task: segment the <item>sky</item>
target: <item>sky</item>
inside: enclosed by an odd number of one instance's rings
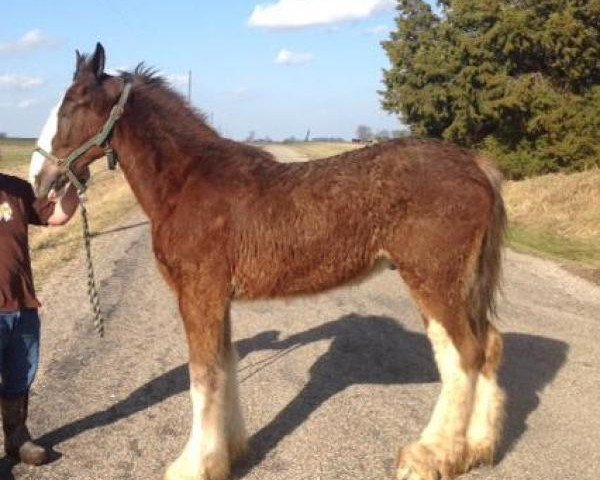
[[[277,141],[292,136],[303,138],[309,128],[313,137],[352,137],[360,124],[369,125],[374,131],[402,129],[401,121],[381,110],[378,90],[382,89],[382,70],[390,65],[380,43],[394,26],[396,0],[159,0],[3,0],[0,22],[0,131],[13,136],[36,137],[52,107],[71,82],[75,61],[75,51],[92,52],[98,40],[105,46],[108,70],[131,69],[141,61],[158,69],[183,93],[187,93],[187,72],[192,71],[192,103],[206,113],[223,136],[244,140],[252,130],[259,139],[267,136]]]

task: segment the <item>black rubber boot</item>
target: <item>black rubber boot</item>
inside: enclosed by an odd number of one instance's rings
[[[32,442],[30,433],[26,425],[28,410],[29,393],[23,396],[13,399],[1,398],[1,404],[2,422],[5,438],[4,442],[6,455],[12,458],[18,459],[22,462],[31,465],[41,465],[46,462],[47,456],[46,450],[42,447]]]

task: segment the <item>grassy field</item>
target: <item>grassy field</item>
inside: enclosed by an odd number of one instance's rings
[[[119,171],[108,171],[105,162],[99,161],[92,168],[92,182],[88,191],[88,210],[91,228],[94,234],[109,228],[126,215],[135,207],[136,203],[128,185]],[[78,253],[82,252],[83,244],[81,233],[80,217],[77,213],[75,218],[65,226],[48,228],[32,227],[30,231],[30,244],[32,252],[32,260],[35,277],[39,279],[62,263],[75,257]],[[35,144],[33,140],[12,140],[0,139],[0,172],[24,178],[28,176],[29,160]]]
[[[24,163],[24,159],[33,149],[35,145],[35,141],[26,139],[8,139],[2,138],[0,141],[0,165],[3,171],[20,169]]]
[[[315,159],[329,157],[344,152],[363,147],[363,145],[350,143],[326,142],[300,142],[286,145],[296,150],[300,154],[305,156],[311,160]]]
[[[509,240],[515,249],[531,253],[536,253],[559,261],[567,267],[600,284],[600,169],[586,172],[571,174],[552,174],[517,182],[507,182],[504,194],[510,221]]]

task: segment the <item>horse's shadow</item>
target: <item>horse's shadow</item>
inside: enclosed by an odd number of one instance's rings
[[[328,399],[352,385],[361,384],[403,384],[436,382],[438,377],[427,338],[423,335],[406,330],[396,320],[386,317],[369,317],[352,314],[281,340],[277,331],[262,332],[253,337],[238,341],[236,345],[241,359],[254,351],[273,350],[273,355],[254,364],[246,365],[240,375],[242,383],[250,377],[246,372],[251,369],[254,373],[279,359],[292,349],[321,340],[332,340],[328,351],[318,358],[311,368],[309,381],[289,404],[270,422],[251,437],[252,455],[236,472],[240,477],[260,463],[283,439],[297,428]],[[539,393],[554,377],[565,361],[568,347],[564,342],[531,335],[511,333],[505,335],[506,353],[501,375],[501,379],[509,397],[505,435],[500,451],[501,458],[505,455],[525,431],[527,417],[540,404]],[[154,379],[131,393],[128,397],[105,410],[100,411],[48,432],[38,440],[49,449],[86,431],[108,425],[146,409],[188,389],[189,381],[187,365],[183,364]],[[0,478],[12,479],[10,472],[13,464],[3,458],[0,462]]]
[[[283,351],[322,340],[332,340],[329,349],[310,367],[310,379],[291,402],[268,424],[251,437],[251,455],[236,472],[241,477],[263,460],[278,443],[298,427],[327,400],[351,386],[361,384],[377,384],[381,385],[427,383],[438,381],[438,376],[432,357],[429,342],[425,336],[405,330],[396,320],[385,317],[369,317],[354,315],[348,315],[337,320],[278,341],[278,332],[272,331],[260,334],[256,337],[265,349]],[[255,350],[252,338],[237,343],[241,353]]]

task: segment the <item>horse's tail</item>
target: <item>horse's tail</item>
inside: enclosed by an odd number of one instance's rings
[[[469,297],[469,305],[471,321],[474,322],[475,332],[479,339],[484,339],[490,316],[497,316],[496,299],[501,277],[502,259],[502,250],[507,222],[506,212],[501,192],[503,180],[503,176],[495,166],[488,159],[481,157],[477,157],[476,162],[487,178],[491,187],[492,195],[492,206],[491,213],[485,234],[483,238],[477,266]]]

